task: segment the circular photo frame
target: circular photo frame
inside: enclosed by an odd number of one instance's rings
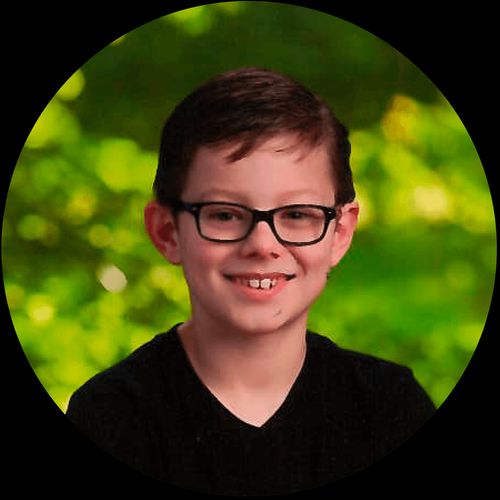
[[[352,148],[351,163],[361,213],[352,248],[331,274],[326,289],[310,311],[309,328],[329,338],[342,347],[408,366],[439,410],[445,407],[471,361],[483,333],[492,299],[496,267],[496,231],[493,204],[488,181],[475,145],[451,102],[415,64],[385,41],[346,20],[309,8],[270,2],[226,2],[198,6],[163,15],[118,37],[78,67],[50,99],[28,135],[12,175],[6,199],[2,233],[2,265],[7,306],[19,344],[33,373],[62,415],[72,395],[83,383],[189,315],[189,294],[181,269],[168,265],[151,244],[144,229],[143,209],[151,197],[162,125],[177,103],[191,90],[214,75],[233,68],[258,65],[282,72],[296,79],[322,96],[349,130]]]

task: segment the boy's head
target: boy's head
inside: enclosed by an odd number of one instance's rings
[[[329,155],[335,188],[335,204],[340,205],[353,201],[355,196],[349,159],[350,145],[346,128],[340,123],[327,105],[317,96],[300,84],[281,74],[265,69],[250,67],[227,72],[212,79],[189,95],[178,105],[168,119],[163,130],[158,167],[154,184],[154,191],[157,199],[161,204],[170,205],[181,198],[189,171],[195,154],[201,146],[213,146],[234,145],[228,157],[229,161],[236,161],[248,155],[268,139],[280,135],[295,135],[299,145],[308,148],[325,145]]]
[[[265,70],[250,68],[227,73],[215,78],[186,98],[175,110],[165,125],[155,186],[157,200],[145,206],[145,225],[154,245],[170,263],[182,265],[190,294],[193,321],[205,327],[210,324],[221,331],[272,332],[293,325],[304,326],[309,309],[324,288],[329,270],[338,263],[348,249],[356,226],[358,210],[351,178],[347,132],[323,103],[304,87],[281,75]]]

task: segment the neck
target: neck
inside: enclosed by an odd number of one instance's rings
[[[217,325],[208,320],[198,321],[193,318],[179,327],[179,335],[192,366],[201,380],[209,389],[231,391],[262,392],[273,391],[288,387],[293,383],[303,365],[306,348],[305,334],[306,330],[306,319],[301,320],[298,324],[285,325],[273,332],[259,333],[239,332],[222,325]]]

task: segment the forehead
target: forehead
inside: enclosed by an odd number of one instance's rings
[[[192,199],[199,198],[203,195],[208,198],[220,191],[234,193],[242,201],[246,198],[253,200],[259,199],[270,200],[279,198],[290,192],[298,193],[303,191],[310,201],[321,201],[319,198],[331,201],[334,191],[332,166],[326,145],[311,147],[297,142],[296,138],[284,135],[266,140],[243,158],[233,161],[229,157],[241,145],[235,143],[214,147],[200,147],[194,157],[188,175],[183,197]],[[315,196],[316,200],[311,200],[311,196]]]

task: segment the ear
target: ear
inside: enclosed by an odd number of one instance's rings
[[[339,209],[339,215],[335,222],[335,230],[331,258],[331,267],[336,266],[349,249],[357,225],[359,212],[359,206],[357,202],[352,202],[344,205]]]
[[[156,201],[151,201],[146,206],[144,210],[144,221],[146,230],[152,242],[159,252],[172,264],[177,265],[181,263],[178,230],[175,218],[171,209],[160,204]]]

